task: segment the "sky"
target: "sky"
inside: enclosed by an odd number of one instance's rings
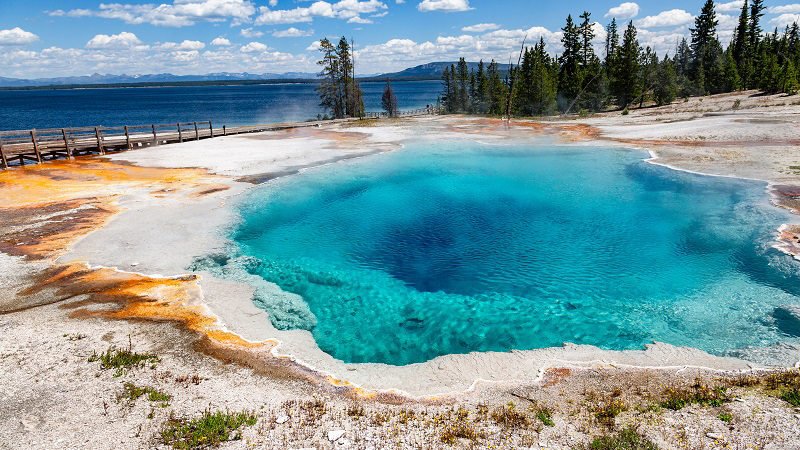
[[[673,53],[677,41],[688,33],[704,0],[693,0],[621,2],[617,1],[465,0],[177,0],[162,4],[141,2],[101,3],[97,0],[48,1],[40,0],[0,0],[0,77],[31,78],[98,74],[148,74],[152,73],[197,74],[224,72],[274,73],[318,71],[318,41],[325,36],[336,40],[343,35],[355,41],[357,71],[362,74],[386,73],[433,61],[494,59],[506,63],[518,50],[524,35],[530,42],[543,37],[551,54],[560,52],[561,29],[569,13],[576,19],[585,9],[592,14],[598,50],[605,37],[605,28],[613,16],[620,23],[632,21],[639,31],[639,43],[650,46],[660,54]],[[800,20],[800,4],[767,2],[763,28],[771,30]],[[719,39],[727,46],[742,4],[741,0],[717,3]]]

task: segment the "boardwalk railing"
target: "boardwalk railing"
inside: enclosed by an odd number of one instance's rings
[[[13,161],[23,165],[27,162],[40,163],[60,157],[69,157],[94,153],[104,154],[108,151],[129,150],[133,148],[211,138],[221,136],[315,126],[321,123],[336,123],[355,119],[350,118],[319,122],[307,122],[229,127],[214,128],[211,121],[168,124],[159,124],[107,127],[100,126],[94,127],[41,129],[0,131],[0,164],[6,170]],[[403,117],[436,113],[436,107],[399,112]],[[386,113],[367,113],[366,117],[386,117]]]
[[[412,110],[398,111],[398,117],[404,117],[424,115],[435,114],[439,113],[439,107],[432,106],[434,107],[421,108]],[[365,113],[365,117],[372,118],[388,118],[388,113],[384,111],[382,112],[369,112]]]

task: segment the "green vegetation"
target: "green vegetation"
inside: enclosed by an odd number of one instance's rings
[[[456,422],[447,424],[440,435],[440,440],[445,443],[450,444],[454,444],[459,439],[466,439],[473,441],[487,437],[485,433],[478,431],[468,422]]]
[[[540,420],[544,424],[551,427],[556,426],[552,419],[552,414],[550,410],[546,408],[541,408],[536,411],[536,418]]]
[[[332,117],[336,119],[347,117],[363,117],[365,112],[363,98],[363,92],[358,81],[355,76],[354,62],[351,45],[343,36],[335,47],[327,37],[320,40],[319,49],[323,54],[322,59],[317,64],[322,67],[321,78],[321,85],[316,88],[320,97],[320,106],[332,112]]]
[[[628,428],[613,435],[608,435],[596,438],[588,445],[582,448],[589,450],[658,450],[658,446],[634,429]]]
[[[495,422],[508,428],[522,428],[530,425],[530,419],[526,413],[518,410],[512,401],[505,406],[500,406],[494,409],[491,414],[491,417]]]
[[[720,386],[712,387],[702,382],[698,377],[689,389],[677,388],[667,388],[663,391],[662,396],[661,406],[668,409],[678,410],[691,404],[696,404],[704,406],[719,406],[730,401],[726,393],[727,389],[725,386]]]
[[[598,406],[594,408],[594,413],[599,422],[607,426],[611,427],[615,424],[615,420],[618,415],[628,410],[628,406],[620,399],[614,398],[601,402]]]
[[[251,426],[257,422],[257,416],[247,411],[235,413],[218,411],[214,412],[205,411],[200,418],[191,420],[171,417],[164,426],[161,432],[161,439],[162,443],[177,449],[187,449],[216,446],[225,441],[241,439],[240,427]]]
[[[720,413],[717,417],[722,421],[728,423],[732,421],[733,420],[733,416],[729,413],[728,413],[722,412],[724,413]]]
[[[141,387],[129,382],[124,383],[123,391],[118,396],[118,401],[125,399],[134,402],[146,393],[150,402],[160,402],[162,407],[169,406],[168,402],[172,399],[171,395],[151,387]]]
[[[156,355],[148,353],[137,353],[130,350],[122,350],[112,347],[99,355],[95,352],[87,361],[92,362],[100,361],[102,370],[111,369],[117,369],[115,377],[121,376],[124,370],[136,367],[143,367],[149,362],[153,368],[159,360]]]
[[[690,39],[679,42],[672,58],[665,54],[662,60],[650,47],[641,47],[637,38],[637,30],[631,20],[621,33],[614,17],[608,25],[604,59],[595,54],[592,43],[595,38],[590,13],[584,10],[577,23],[570,14],[562,31],[563,52],[556,58],[549,56],[543,40],[522,50],[520,63],[501,74],[493,60],[486,69],[482,61],[477,70],[469,70],[464,58],[444,70],[442,100],[446,113],[459,113],[505,115],[509,96],[511,115],[534,116],[583,111],[602,111],[614,106],[622,110],[635,106],[642,107],[647,103],[660,105],[669,104],[677,98],[731,92],[743,89],[756,89],[769,93],[796,94],[800,86],[800,31],[796,22],[781,31],[763,34],[760,23],[765,9],[762,0],[744,1],[738,25],[729,46],[724,49],[718,38],[718,18],[713,0],[705,0],[700,13],[696,16]]]

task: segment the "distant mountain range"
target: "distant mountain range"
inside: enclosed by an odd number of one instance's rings
[[[294,72],[253,74],[245,72],[236,73],[222,72],[203,75],[174,75],[169,73],[138,75],[131,75],[95,74],[87,76],[79,76],[27,79],[0,77],[0,88],[47,87],[69,87],[113,85],[124,85],[129,86],[138,84],[155,85],[162,83],[170,85],[191,84],[223,84],[227,82],[234,84],[253,84],[261,80],[273,82],[288,82],[302,80],[307,81],[317,79],[317,73]],[[358,77],[363,81],[381,81],[387,78],[398,81],[423,80],[438,80],[445,69],[456,62],[432,62],[393,73],[363,75]],[[501,73],[505,73],[508,69],[508,64],[499,64]],[[478,62],[468,62],[469,68],[477,70]]]
[[[382,74],[377,77],[370,78],[388,78],[400,80],[412,78],[427,79],[439,79],[446,68],[452,65],[457,65],[457,62],[432,62],[409,68],[399,72]],[[509,64],[498,64],[501,74],[505,74],[509,68]],[[479,62],[468,62],[467,65],[469,69],[477,71]],[[488,62],[484,65],[488,68]]]

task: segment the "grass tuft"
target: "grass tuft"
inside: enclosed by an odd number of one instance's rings
[[[102,370],[113,369],[118,369],[114,376],[117,377],[121,376],[124,370],[136,367],[143,367],[149,362],[152,368],[160,360],[156,355],[148,353],[137,353],[130,350],[122,350],[112,347],[99,355],[95,352],[88,358],[88,362],[95,362],[100,361]]]
[[[123,391],[117,397],[117,401],[127,400],[134,403],[137,399],[146,394],[150,402],[161,402],[163,407],[169,406],[168,402],[172,399],[171,395],[151,387],[141,387],[129,382],[124,383]]]
[[[257,422],[257,418],[253,413],[246,411],[235,413],[217,411],[213,412],[206,410],[199,419],[188,420],[171,417],[161,430],[161,439],[162,443],[177,449],[190,449],[211,446],[219,446],[222,442],[241,439],[240,427],[251,426]]]
[[[658,450],[658,446],[647,438],[633,429],[628,428],[613,435],[607,435],[596,438],[587,446],[583,449],[592,450]]]
[[[509,428],[520,428],[530,426],[530,420],[527,414],[518,410],[512,401],[505,406],[500,406],[494,409],[491,414],[491,418],[497,423]]]
[[[698,377],[690,388],[686,389],[681,389],[667,388],[663,391],[661,405],[665,408],[673,410],[679,410],[691,404],[696,404],[704,406],[719,406],[730,401],[730,399],[726,393],[727,388],[723,386],[712,387],[706,384]]]
[[[485,433],[476,430],[469,421],[458,421],[445,425],[440,435],[440,440],[445,443],[450,444],[454,444],[460,439],[466,439],[471,441],[475,441],[486,437]]]

